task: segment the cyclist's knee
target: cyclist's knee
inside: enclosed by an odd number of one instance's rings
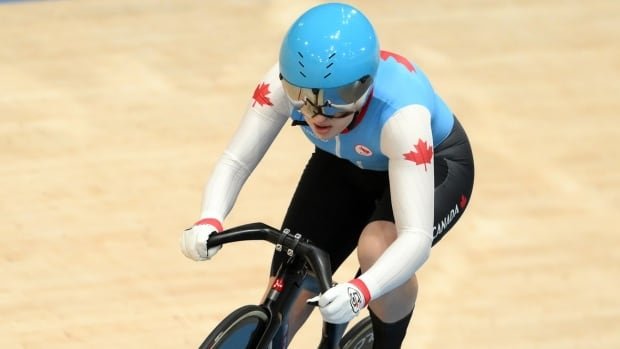
[[[401,319],[413,310],[417,298],[418,290],[418,285],[416,276],[414,275],[411,279],[393,290],[378,298],[372,301],[369,306],[377,317],[386,322],[394,322]]]
[[[363,231],[358,242],[357,252],[360,265],[363,271],[368,270],[383,253],[394,241],[397,237],[396,225],[392,222],[386,221],[373,221],[366,226]]]

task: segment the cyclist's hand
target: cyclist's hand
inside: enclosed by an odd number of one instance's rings
[[[214,232],[218,232],[222,230],[221,225],[216,219],[202,219],[194,224],[191,228],[186,229],[182,234],[180,240],[180,247],[182,252],[186,257],[196,261],[201,261],[210,259],[221,249],[221,245],[216,247],[208,248],[207,244],[209,236]]]
[[[345,323],[350,321],[359,314],[360,310],[366,306],[370,298],[366,287],[361,280],[355,279],[350,282],[336,285],[328,290],[323,294],[309,300],[309,304],[318,298],[318,305],[324,321],[336,324]],[[361,289],[366,290],[366,297]]]

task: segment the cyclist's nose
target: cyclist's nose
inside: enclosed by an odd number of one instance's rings
[[[330,120],[330,118],[328,118],[322,114],[318,113],[313,116],[312,115],[312,119],[316,119],[316,121],[321,122],[328,120]]]

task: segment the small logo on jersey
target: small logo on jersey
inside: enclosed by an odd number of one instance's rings
[[[449,228],[451,224],[458,215],[461,214],[461,211],[464,210],[468,203],[468,198],[463,194],[462,194],[459,201],[450,211],[438,224],[433,227],[433,238],[440,234],[444,232],[448,228]]]
[[[433,150],[432,146],[429,146],[427,142],[419,139],[417,144],[414,145],[414,150],[408,152],[403,154],[405,160],[413,161],[417,165],[424,165],[425,172],[427,169],[427,164],[430,165],[432,161],[433,155]]]
[[[437,236],[442,233],[447,229],[445,228],[449,228],[452,222],[460,213],[459,205],[457,203],[439,223],[433,227],[433,237],[437,237]]]
[[[254,92],[252,97],[254,100],[252,107],[254,107],[257,103],[262,106],[266,105],[271,106],[273,105],[269,98],[267,97],[271,92],[269,89],[269,84],[267,83],[260,83],[256,88]]]
[[[373,155],[372,151],[367,147],[363,145],[356,145],[355,148],[356,152],[360,155],[369,157]]]

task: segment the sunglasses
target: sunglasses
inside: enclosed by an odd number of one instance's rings
[[[289,100],[292,104],[302,115],[312,118],[319,114],[327,118],[345,118],[360,110],[366,101],[371,89],[372,79],[370,76],[366,76],[352,83],[342,86],[328,89],[308,88],[298,87],[290,83],[280,75],[280,79],[286,95]]]

